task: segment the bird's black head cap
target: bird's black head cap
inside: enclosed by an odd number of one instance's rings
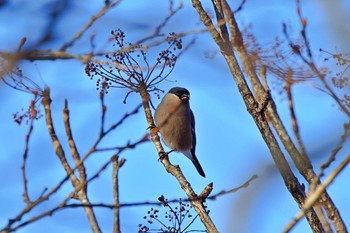
[[[190,95],[189,91],[185,88],[179,87],[174,87],[170,89],[169,92],[170,93],[174,94],[180,98],[181,100],[181,97],[185,95],[189,96]]]

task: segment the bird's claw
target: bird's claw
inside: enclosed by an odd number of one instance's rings
[[[158,161],[165,159],[168,155],[168,152],[161,151],[160,153],[159,151],[159,157]]]
[[[170,150],[172,151],[166,152],[163,151],[159,152],[159,157],[158,161],[162,160],[168,157],[169,154],[175,150]]]
[[[151,134],[155,134],[159,132],[159,130],[156,125],[153,124],[151,125],[146,129],[149,129],[151,133]]]

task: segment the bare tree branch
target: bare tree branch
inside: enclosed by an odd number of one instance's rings
[[[78,185],[79,181],[78,179],[73,172],[69,164],[68,163],[66,156],[61,143],[58,138],[54,129],[52,118],[51,110],[51,106],[50,89],[48,88],[44,91],[43,96],[43,98],[42,103],[44,107],[45,111],[46,121],[48,129],[56,154],[58,157],[67,174],[68,174],[73,186]]]
[[[292,80],[293,72],[292,70],[289,70],[285,85],[285,89],[287,94],[288,102],[289,109],[291,117],[293,131],[298,144],[299,150],[303,157],[308,157],[300,135],[299,130],[298,122],[296,118],[295,109],[294,111],[294,106],[291,89],[293,84],[294,84]]]
[[[119,170],[123,165],[125,163],[125,159],[123,157],[119,162],[119,156],[115,155],[112,158],[113,171],[112,175],[113,187],[113,197],[114,201],[113,202],[115,206],[118,206],[119,204]],[[113,233],[119,233],[121,232],[120,223],[120,213],[119,208],[114,208],[114,216]]]
[[[346,122],[348,123],[344,123],[344,132],[339,143],[337,145],[332,151],[332,152],[327,161],[320,166],[320,168],[321,168],[319,172],[318,179],[320,179],[324,174],[325,169],[329,167],[331,164],[331,163],[335,161],[335,158],[338,152],[342,149],[344,144],[348,138],[350,134],[350,122]]]
[[[306,211],[312,207],[320,198],[323,194],[326,189],[334,180],[338,175],[350,162],[350,153],[341,163],[335,170],[333,170],[323,183],[317,185],[316,189],[311,193],[309,195],[300,211],[294,218],[291,222],[287,224],[287,225],[283,230],[282,232],[285,233],[290,232],[294,226],[298,223],[298,221],[304,217]],[[347,232],[346,230],[344,231],[336,231],[339,232]],[[336,226],[338,229],[340,228]]]
[[[85,167],[82,161],[74,140],[73,139],[72,131],[71,129],[70,122],[68,105],[68,101],[66,100],[65,99],[63,114],[64,117],[63,118],[65,124],[65,128],[69,146],[70,146],[71,153],[74,160],[78,169],[79,173],[80,182],[85,182],[86,180],[86,174]],[[84,192],[86,192],[86,186],[84,189]]]
[[[251,65],[250,60],[245,51],[242,36],[238,27],[231,9],[226,1],[213,0],[213,5],[216,12],[217,10],[217,21],[221,20],[225,16],[229,26],[231,35],[230,39],[225,25],[220,25],[220,34],[216,30],[210,18],[205,11],[198,0],[193,0],[192,3],[200,16],[203,23],[207,27],[218,46],[228,65],[249,112],[252,116],[270,150],[272,156],[280,172],[289,191],[293,196],[300,207],[305,199],[305,194],[302,187],[295,177],[276,140],[263,114],[266,111],[256,112],[258,105],[247,84],[234,54],[233,49],[234,47],[241,59],[244,68],[249,77],[259,102],[259,96],[258,94],[265,91],[262,87],[255,73],[255,69]],[[317,232],[323,232],[322,227],[315,213],[312,209],[307,215],[308,220],[313,230]],[[272,109],[273,101],[271,100],[268,109]]]
[[[26,174],[26,164],[28,156],[29,146],[29,140],[33,130],[34,119],[33,117],[30,121],[29,129],[27,134],[26,137],[25,150],[23,156],[23,162],[21,167],[22,173],[23,184],[24,188],[23,195],[24,201],[28,204],[31,202],[29,197],[28,190],[27,182],[28,182]]]

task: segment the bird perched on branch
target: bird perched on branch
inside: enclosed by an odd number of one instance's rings
[[[154,115],[156,125],[161,134],[163,141],[171,150],[170,152],[174,151],[182,153],[191,160],[194,165],[201,176],[205,177],[205,174],[195,154],[196,145],[195,122],[194,116],[189,104],[190,94],[187,89],[180,87],[174,87],[164,96],[161,102],[156,109]]]

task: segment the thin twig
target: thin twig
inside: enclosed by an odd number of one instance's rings
[[[288,101],[288,105],[291,117],[292,127],[294,134],[295,137],[297,141],[300,153],[305,157],[308,157],[299,132],[299,128],[298,123],[295,112],[293,99],[292,96],[292,92],[291,90],[293,83],[294,85],[293,81],[292,76],[293,78],[293,72],[290,68],[289,70],[285,84],[285,88],[287,95]]]
[[[131,112],[127,113],[125,113],[123,117],[116,123],[112,125],[104,132],[103,131],[103,135],[105,135],[112,131],[118,127],[128,118],[133,115],[137,114],[139,111],[139,110],[142,106],[142,104],[138,104]]]
[[[21,221],[23,216],[28,213],[35,207],[42,202],[47,200],[61,188],[66,181],[68,181],[69,177],[69,175],[68,175],[60,182],[45,195],[43,194],[37,199],[31,202],[15,217],[11,219],[4,229],[1,229],[1,231],[9,232],[14,230],[18,228],[16,225],[16,227],[12,227],[13,224],[19,221]]]
[[[231,193],[237,192],[238,191],[244,188],[247,188],[253,180],[258,178],[258,176],[257,175],[253,175],[253,176],[241,185],[237,187],[233,188],[229,190],[223,190],[215,194],[209,196],[207,199],[211,200],[215,200],[217,197]]]
[[[91,17],[90,21],[86,23],[80,31],[69,41],[63,45],[60,49],[60,51],[64,51],[68,48],[72,46],[75,42],[76,41],[92,26],[94,22],[103,16],[109,9],[113,8],[116,4],[120,2],[120,0],[114,0],[116,1],[109,2],[103,6],[101,10],[94,16]]]
[[[80,155],[78,151],[77,147],[73,138],[72,132],[70,124],[69,111],[68,106],[68,102],[66,98],[64,104],[63,116],[65,127],[66,133],[72,156],[75,162],[77,167],[78,167],[80,182],[84,182],[86,179],[86,174],[85,167],[82,161],[81,160]]]
[[[51,106],[50,89],[48,88],[44,90],[42,104],[44,105],[46,120],[47,127],[56,153],[59,159],[67,174],[69,174],[69,177],[73,185],[73,186],[78,184],[78,180],[74,173],[73,173],[72,169],[68,163],[66,156],[61,143],[58,138],[54,129],[51,112]]]
[[[332,151],[332,152],[327,161],[320,166],[320,172],[319,170],[318,181],[324,174],[325,169],[329,167],[333,161],[335,161],[336,156],[339,151],[343,148],[343,145],[349,136],[350,134],[350,122],[346,123],[344,123],[344,132],[342,136],[341,135],[341,139],[337,145]]]
[[[165,27],[172,17],[178,13],[183,7],[183,2],[180,2],[177,8],[174,9],[173,5],[173,1],[169,1],[169,14],[155,29],[152,35],[150,35],[139,40],[134,43],[135,44],[141,44],[148,40],[155,39],[153,38],[164,36],[163,32],[161,35],[161,30]]]
[[[313,62],[309,64],[311,69],[312,69],[319,78],[323,84],[324,86],[324,87],[336,102],[342,111],[349,117],[350,117],[350,112],[348,109],[342,102],[334,91],[330,86],[326,80],[324,74],[321,73]]]
[[[8,226],[8,227],[4,229],[8,232],[17,230],[42,218],[46,217],[51,216],[56,212],[65,208],[69,200],[75,198],[77,193],[82,193],[79,191],[82,191],[83,187],[85,187],[87,183],[82,183],[82,184],[76,187],[74,191],[69,194],[62,202],[52,209],[48,211],[42,213],[27,220],[16,226],[12,227]],[[86,201],[81,201],[81,205],[85,210],[90,209],[93,207],[89,201],[88,200]],[[100,232],[101,232],[97,224],[96,228],[92,228],[93,233]],[[99,176],[97,175],[105,169],[101,169],[93,176]],[[69,176],[68,174],[67,177],[61,182],[62,184],[64,180],[68,180]],[[58,190],[56,189],[53,193],[54,193]]]
[[[235,14],[242,10],[244,5],[246,2],[246,0],[241,0],[241,1],[240,5],[236,8],[236,11],[235,9],[233,13]]]
[[[113,202],[115,206],[118,206],[120,204],[119,201],[119,170],[123,165],[125,163],[125,159],[123,157],[119,162],[119,156],[115,155],[114,155],[111,160],[112,160],[113,170],[112,176],[113,186],[113,197],[114,201]],[[114,208],[114,218],[113,229],[113,233],[119,233],[121,232],[120,227],[120,213],[119,208]]]
[[[309,66],[309,67],[319,79],[322,83],[324,87],[335,101],[343,112],[349,117],[350,117],[350,111],[346,108],[337,95],[327,82],[326,79],[325,75],[318,69],[314,62],[309,41],[307,35],[306,27],[307,23],[306,19],[302,16],[300,6],[300,2],[298,1],[296,2],[298,3],[297,8],[298,15],[302,26],[301,34],[303,39],[306,50],[307,55],[304,55],[301,50],[299,46],[293,43],[289,35],[285,23],[283,26],[283,30],[284,34],[288,41],[290,46],[293,50],[295,54],[299,56],[303,62]]]
[[[100,97],[101,111],[101,118],[100,135],[102,135],[103,134],[105,125],[105,119],[106,115],[107,107],[105,104],[105,92],[103,91],[101,91],[99,97]]]
[[[24,200],[28,205],[31,201],[29,197],[27,183],[28,182],[26,174],[26,164],[28,156],[29,148],[29,140],[33,131],[33,126],[35,118],[32,118],[30,121],[29,129],[25,140],[25,150],[23,154],[23,162],[21,167],[22,173],[23,184],[24,188],[23,195]]]
[[[89,61],[93,61],[100,64],[104,64],[102,60],[98,59],[98,57],[103,57],[109,54],[112,54],[116,51],[105,51],[91,52],[87,52],[80,54],[76,54],[65,51],[55,50],[30,50],[32,51],[11,53],[7,52],[0,52],[0,57],[12,62],[8,66],[7,70],[12,70],[12,69],[18,61],[22,59],[31,61],[58,60],[70,60],[72,59],[80,61],[84,64],[88,63]],[[146,50],[150,48],[158,46],[167,42],[168,42],[166,36],[162,36],[164,37],[155,41],[151,41],[148,45],[144,45],[139,49]],[[177,38],[183,38],[190,35],[194,35],[204,33],[208,31],[205,29],[201,29],[197,30],[191,30],[177,33]],[[133,46],[131,46],[123,49],[127,50],[133,50],[136,48]],[[0,76],[1,78],[5,73],[1,71]]]

